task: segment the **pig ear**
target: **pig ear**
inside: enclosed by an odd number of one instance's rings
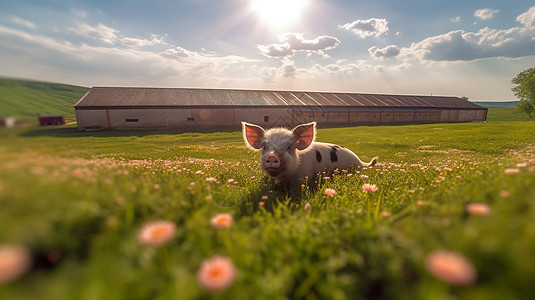
[[[264,134],[265,132],[263,128],[259,126],[245,122],[242,122],[242,131],[244,139],[244,140],[248,146],[254,149],[259,149],[263,147],[264,139]]]
[[[314,141],[316,132],[316,122],[313,122],[304,124],[298,126],[293,129],[293,134],[296,138],[296,148],[299,150],[303,150],[309,147],[312,142]]]

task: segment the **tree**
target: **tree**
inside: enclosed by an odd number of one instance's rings
[[[519,73],[517,76],[512,79],[512,83],[517,85],[512,88],[513,93],[517,96],[520,101],[517,106],[519,110],[526,113],[531,119],[535,119],[535,66]]]
[[[460,98],[464,100],[469,101],[469,97],[463,96],[461,97]]]

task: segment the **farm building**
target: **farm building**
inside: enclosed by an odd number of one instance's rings
[[[39,118],[39,122],[40,126],[59,125],[65,125],[65,116],[63,115],[40,115]]]
[[[137,88],[93,87],[74,106],[79,130],[91,128],[140,129],[158,129],[192,127],[238,126],[242,120],[267,127],[280,126],[293,126],[304,122],[317,121],[319,125],[336,124],[363,125],[397,123],[424,123],[485,121],[488,109],[456,97],[393,95],[347,93],[279,91],[209,89],[173,88]]]

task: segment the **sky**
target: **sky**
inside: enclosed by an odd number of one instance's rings
[[[376,1],[343,0],[50,0],[0,1],[0,76],[57,82],[91,87],[98,86],[177,87],[314,91],[393,94],[464,96],[474,100],[497,101],[514,100],[511,79],[518,73],[535,65],[535,2],[522,0],[500,1],[493,0],[479,1],[394,0]]]

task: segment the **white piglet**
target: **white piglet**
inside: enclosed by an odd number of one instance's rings
[[[352,168],[368,167],[373,165],[378,161],[376,156],[368,163],[364,163],[359,159],[357,155],[350,150],[334,144],[315,142],[316,130],[316,122],[299,125],[292,130],[281,128],[273,128],[266,131],[260,126],[244,122],[242,122],[243,137],[247,146],[254,150],[262,150],[261,163],[263,170],[270,176],[278,180],[284,184],[303,182],[305,178],[314,179],[318,173],[325,172],[330,175],[335,170],[346,170]]]

